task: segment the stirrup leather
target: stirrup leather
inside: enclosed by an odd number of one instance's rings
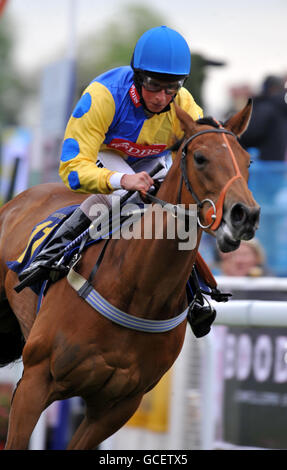
[[[208,282],[204,277],[203,280],[209,290],[203,289],[200,285],[199,278],[197,272],[197,270],[195,266],[193,266],[191,277],[194,289],[194,297],[201,302],[204,301],[204,296],[208,296],[213,300],[217,302],[227,302],[232,295],[231,293],[224,293],[219,290],[217,286],[212,283],[212,285],[211,286]]]

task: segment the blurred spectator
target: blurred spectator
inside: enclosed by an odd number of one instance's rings
[[[285,156],[287,145],[287,104],[285,100],[284,79],[276,76],[269,76],[263,81],[261,93],[253,98],[253,113],[247,130],[241,138],[241,143],[248,151],[248,148],[256,148],[258,151],[258,156],[259,160],[272,161],[281,161],[285,160]]]
[[[244,276],[257,277],[269,274],[266,268],[265,255],[264,251],[258,240],[254,239],[247,241],[242,241],[238,249],[232,252],[226,253],[219,252],[218,255],[219,259],[217,275],[232,276]]]
[[[253,94],[252,88],[251,88],[249,84],[245,83],[242,83],[242,84],[230,87],[229,89],[229,93],[231,101],[230,106],[226,114],[225,118],[226,120],[234,114],[242,109],[246,104],[248,100]]]

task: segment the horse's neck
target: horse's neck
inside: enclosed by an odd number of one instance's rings
[[[111,241],[111,246],[104,258],[103,266],[106,266],[97,276],[96,287],[102,295],[119,308],[128,313],[142,317],[158,319],[176,315],[186,307],[186,299],[185,288],[195,260],[198,246],[198,237],[194,249],[185,249],[189,246],[182,246],[176,230],[175,235],[169,238],[165,236],[168,228],[168,221],[175,221],[170,212],[166,213],[163,219],[163,238],[160,229],[155,234],[150,231],[156,227],[154,209],[151,205],[142,219],[136,223],[134,229],[138,236],[126,240],[124,235],[120,240]],[[173,204],[177,204],[177,194],[179,182],[169,174],[158,193],[159,198]],[[195,237],[197,233],[195,220]],[[185,225],[184,219],[180,222]]]
[[[189,214],[194,214],[190,217],[184,217],[182,212],[177,218],[170,210],[162,209],[157,203],[158,214],[154,206],[150,206],[140,223],[141,227],[148,228],[148,234],[153,230],[152,236],[155,237],[151,240],[147,240],[142,228],[141,236],[143,240],[137,245],[135,240],[132,247],[133,251],[133,257],[137,258],[137,266],[144,264],[145,279],[150,286],[148,279],[159,280],[162,287],[165,283],[169,286],[171,278],[174,286],[178,283],[180,286],[184,286],[191,272],[196,256],[202,232],[197,223],[197,212],[195,204],[193,207],[181,205],[182,210],[186,209],[190,210]],[[177,206],[180,201],[181,196],[186,191],[185,187],[180,190],[179,163],[175,162],[158,192],[157,197],[161,200]]]
[[[112,281],[115,298],[120,298],[122,303],[118,307],[130,313],[148,318],[155,318],[155,313],[161,315],[165,318],[170,314],[176,315],[185,308],[186,297],[185,290],[186,284],[191,272],[195,259],[198,245],[192,250],[179,249],[180,240],[175,237],[174,239],[160,238],[146,239],[142,235],[141,239],[131,239],[125,243],[121,240],[117,242],[114,253],[115,263],[113,267],[114,275],[111,274],[110,279],[116,279]],[[149,210],[145,216],[145,225],[154,226],[152,219],[152,210]],[[167,220],[170,214],[164,219]]]

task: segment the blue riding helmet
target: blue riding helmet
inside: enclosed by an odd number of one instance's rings
[[[160,26],[146,31],[139,39],[135,47],[131,64],[134,70],[138,70],[170,75],[182,76],[186,76],[190,74],[191,56],[189,46],[183,37],[176,31],[166,26]]]

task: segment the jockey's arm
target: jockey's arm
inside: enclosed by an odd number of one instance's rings
[[[146,188],[147,184],[151,185],[149,176],[144,172],[134,175],[119,175],[114,171],[104,168],[99,168],[96,164],[97,156],[106,134],[113,120],[115,113],[115,103],[113,97],[108,89],[99,83],[93,82],[86,89],[78,103],[67,125],[63,145],[59,171],[60,176],[68,188],[74,191],[91,194],[96,193],[108,194],[121,187],[128,190],[132,189],[136,190]],[[112,184],[114,180],[117,184]]]
[[[146,172],[134,174],[121,174],[106,168],[100,168],[96,165],[97,157],[115,116],[116,108],[114,99],[111,93],[105,86],[98,82],[92,82],[86,89],[74,111],[68,123],[65,134],[59,172],[62,179],[69,189],[79,192],[91,194],[96,193],[108,194],[119,188],[130,190],[148,190],[154,183]],[[176,103],[195,119],[202,117],[202,111],[188,91],[182,87],[176,98]],[[171,134],[180,137],[183,133],[173,107],[170,112]]]
[[[143,172],[132,174],[124,174],[121,179],[121,187],[126,190],[131,191],[129,190],[148,191],[153,184],[153,180],[149,175],[148,173],[143,171]]]

